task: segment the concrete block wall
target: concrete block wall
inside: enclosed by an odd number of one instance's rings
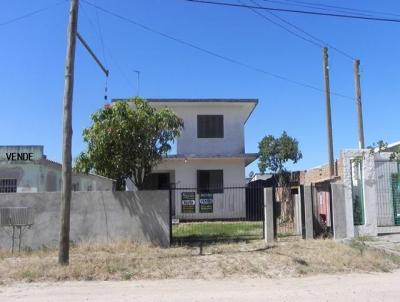
[[[158,191],[118,192],[101,191],[95,192],[72,192],[71,216],[70,239],[75,242],[92,241],[128,240],[159,245],[165,247],[169,246],[170,240],[169,217],[169,196],[168,191]],[[33,208],[35,221],[33,227],[25,232],[22,242],[22,247],[28,247],[34,249],[44,246],[49,247],[56,247],[58,243],[60,226],[59,220],[60,214],[60,193],[54,192],[48,193],[18,193],[0,194],[0,207],[16,207],[27,206]],[[9,248],[11,244],[11,238],[5,229],[0,227],[0,248]]]

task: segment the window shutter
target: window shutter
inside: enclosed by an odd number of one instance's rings
[[[198,115],[197,118],[197,130],[198,138],[223,138],[224,136],[223,117],[223,115]]]

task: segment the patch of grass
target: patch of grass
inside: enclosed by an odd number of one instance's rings
[[[58,266],[57,261],[57,250],[48,249],[12,254],[7,251],[0,251],[0,285],[18,281],[30,282],[43,281],[88,280],[126,280],[139,279],[194,278],[215,279],[237,277],[290,277],[321,273],[362,272],[386,272],[400,267],[400,257],[365,248],[362,254],[357,246],[340,243],[327,239],[325,240],[304,240],[277,242],[273,245],[268,245],[259,239],[248,242],[222,243],[211,243],[202,245],[203,255],[200,255],[198,246],[184,246],[165,249],[149,245],[141,245],[133,242],[123,241],[104,243],[91,243],[77,244],[70,250],[70,266]]]
[[[209,241],[220,239],[233,239],[239,237],[245,239],[260,239],[263,235],[263,221],[228,222],[230,221],[224,222],[218,221],[216,222],[185,222],[174,225],[172,230],[174,238],[181,240],[185,239],[194,241],[198,240]]]

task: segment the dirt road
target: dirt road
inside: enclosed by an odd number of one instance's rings
[[[27,301],[31,302],[56,301],[155,301],[159,302],[170,301],[178,302],[199,301],[237,302],[242,301],[341,301],[399,301],[400,293],[400,271],[392,273],[333,275],[329,276],[324,275],[302,278],[278,279],[209,280],[173,280],[151,281],[133,281],[79,282],[18,284],[0,287],[0,301]]]

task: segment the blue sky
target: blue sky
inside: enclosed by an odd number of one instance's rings
[[[96,10],[82,3],[79,17],[79,31],[109,68],[108,98],[129,97],[137,93],[136,69],[141,71],[140,95],[144,97],[177,98],[259,98],[259,104],[246,126],[246,152],[257,152],[257,142],[266,134],[278,135],[284,130],[299,140],[304,157],[293,169],[305,169],[327,162],[327,154],[324,97],[322,93],[286,82],[227,62],[151,33]],[[61,160],[62,107],[68,2],[63,2],[42,13],[7,25],[0,25],[0,79],[1,95],[0,144],[42,144],[49,159]],[[182,0],[122,0],[116,1],[88,0],[107,9],[168,34],[256,67],[299,81],[323,88],[321,49],[291,35],[248,10],[191,4]],[[398,125],[400,110],[399,96],[400,44],[399,40],[400,24],[372,22],[280,13],[281,17],[354,56],[361,59],[365,138],[367,145],[380,139],[390,142],[400,140]],[[73,156],[77,155],[84,147],[81,135],[83,129],[89,125],[91,113],[105,104],[104,97],[105,78],[86,51],[78,44],[76,56],[76,71],[73,114]],[[332,96],[332,114],[335,156],[341,149],[357,147],[356,111],[354,101]],[[354,93],[352,61],[330,49],[331,90],[353,97]],[[0,0],[0,23],[40,8],[50,6],[60,1],[22,0],[10,1]],[[395,0],[376,1],[372,0],[338,1],[306,0],[311,2],[390,12],[400,14],[400,2]],[[104,41],[104,51],[100,40],[99,27]],[[246,170],[258,170],[254,164]]]

